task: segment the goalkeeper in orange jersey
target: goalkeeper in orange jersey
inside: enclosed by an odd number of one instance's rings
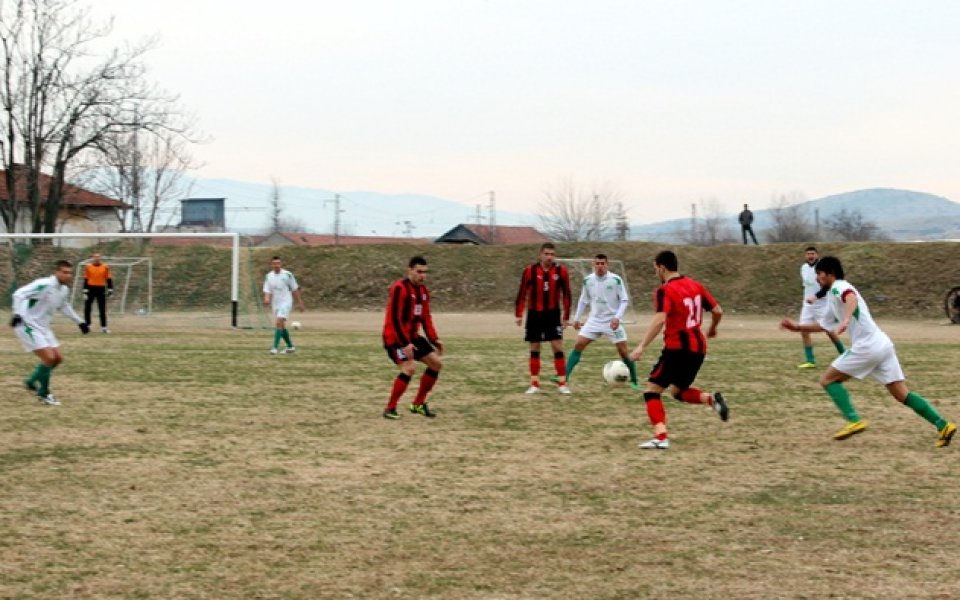
[[[92,304],[96,302],[98,309],[101,329],[102,333],[109,333],[106,311],[106,301],[113,293],[113,282],[109,265],[102,262],[102,257],[98,252],[92,255],[91,262],[85,265],[83,277],[83,293],[85,298],[84,311],[84,320],[88,327],[91,323]]]

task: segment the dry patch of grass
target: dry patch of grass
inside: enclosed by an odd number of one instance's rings
[[[441,415],[432,421],[406,412],[398,423],[379,418],[394,371],[380,346],[377,315],[327,317],[308,314],[294,356],[268,356],[270,333],[152,326],[108,336],[62,336],[68,361],[53,378],[61,408],[42,408],[17,386],[33,362],[8,339],[0,348],[3,364],[0,434],[3,509],[0,513],[0,598],[690,598],[955,597],[960,594],[960,569],[949,533],[958,516],[958,448],[934,449],[935,430],[869,382],[849,386],[872,430],[839,444],[829,435],[843,423],[811,373],[794,370],[801,357],[798,339],[758,320],[729,320],[698,380],[703,387],[725,391],[733,414],[726,425],[704,408],[667,403],[674,449],[646,454],[635,448],[650,432],[638,394],[601,385],[599,367],[615,353],[603,343],[591,346],[574,376],[572,399],[548,392],[536,398],[524,397],[526,349],[508,315],[485,315],[483,337],[470,333],[481,326],[466,316],[441,315],[440,325],[450,351],[432,402]],[[897,345],[911,385],[953,419],[960,418],[954,371],[960,355],[952,329],[906,324]],[[830,356],[825,338],[816,347],[822,361]]]

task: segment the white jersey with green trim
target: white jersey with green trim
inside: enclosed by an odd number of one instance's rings
[[[27,325],[37,328],[48,329],[54,312],[58,310],[79,325],[83,321],[69,303],[70,288],[66,285],[60,283],[55,275],[35,280],[29,284],[16,290],[13,295],[13,313],[19,315]]]
[[[816,277],[815,264],[813,266],[806,262],[805,261],[800,270],[802,283],[804,290],[804,299],[808,298],[820,291],[821,287]]]
[[[270,271],[266,275],[262,292],[271,294],[271,304],[276,307],[285,304],[292,304],[293,299],[292,292],[300,288],[293,274],[289,270],[282,269],[278,272]]]
[[[590,320],[594,322],[607,323],[613,318],[622,319],[629,304],[628,292],[621,277],[611,272],[607,272],[602,278],[593,273],[587,275],[584,279],[574,319],[579,322],[584,311],[589,306],[590,308]]]
[[[845,300],[851,293],[857,298],[857,306],[849,322],[848,332],[853,350],[880,350],[894,345],[891,339],[881,330],[873,319],[865,300],[855,287],[845,280],[836,280],[832,285],[826,296],[828,309],[823,313],[820,325],[824,328],[832,331],[843,318],[845,311]]]

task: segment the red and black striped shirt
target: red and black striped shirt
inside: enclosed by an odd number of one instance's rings
[[[655,311],[666,313],[664,336],[664,349],[683,350],[699,354],[706,354],[707,350],[706,338],[701,330],[704,312],[711,310],[718,304],[706,288],[694,279],[684,276],[680,276],[669,280],[655,290]]]
[[[383,328],[383,341],[386,346],[398,345],[405,346],[418,336],[421,324],[426,337],[431,343],[435,343],[438,336],[432,321],[429,302],[430,296],[429,290],[424,285],[416,285],[407,278],[403,278],[393,283],[389,288],[388,299]]]
[[[551,311],[560,310],[562,302],[562,321],[568,321],[570,316],[571,302],[571,291],[568,271],[566,267],[558,263],[545,270],[539,262],[528,266],[524,269],[516,301],[515,313],[517,318],[522,318],[525,306],[532,311]]]

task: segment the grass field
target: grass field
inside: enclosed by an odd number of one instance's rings
[[[191,330],[172,319],[117,319],[113,334],[81,336],[60,319],[58,329],[67,359],[52,381],[62,408],[42,407],[19,384],[34,363],[8,332],[0,343],[0,405],[0,598],[592,598],[960,598],[960,569],[955,534],[960,512],[960,444],[936,450],[934,428],[891,399],[872,381],[848,386],[872,429],[843,443],[830,440],[842,421],[811,373],[795,370],[802,357],[798,336],[776,330],[776,318],[726,317],[697,383],[726,393],[732,418],[723,424],[706,408],[667,402],[673,449],[642,452],[636,446],[651,432],[638,393],[603,386],[598,373],[615,352],[603,342],[589,348],[572,381],[575,396],[526,397],[526,348],[508,314],[437,316],[447,347],[446,365],[430,402],[440,415],[432,421],[406,412],[398,423],[379,418],[394,371],[380,346],[378,314],[306,314],[295,355],[270,357],[270,331]],[[960,329],[930,321],[880,322],[895,340],[911,388],[929,398],[949,419],[960,419],[957,373]],[[824,335],[815,339],[822,365],[833,353]],[[628,329],[636,342],[641,324]]]

